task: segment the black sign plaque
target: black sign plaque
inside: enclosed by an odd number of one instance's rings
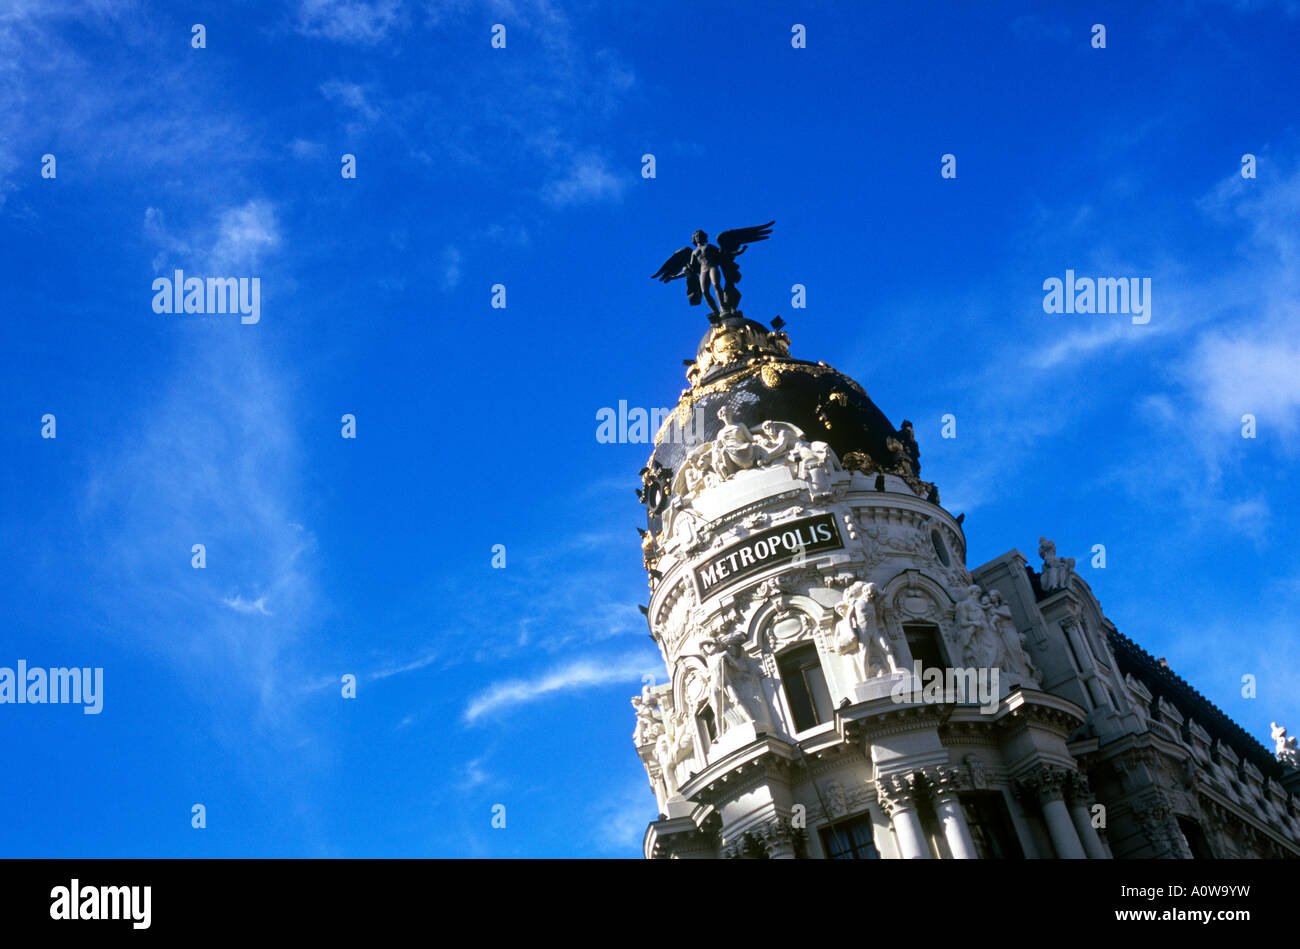
[[[700,599],[704,599],[722,588],[772,566],[788,562],[801,555],[807,556],[829,550],[841,549],[843,545],[834,514],[825,514],[793,521],[756,533],[710,557],[695,568],[695,577]]]

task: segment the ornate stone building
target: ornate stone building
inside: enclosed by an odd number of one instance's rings
[[[689,386],[659,431],[640,494],[649,516],[642,544],[652,591],[646,617],[668,670],[668,682],[647,684],[636,699],[635,743],[661,811],[643,839],[646,857],[968,858],[1300,857],[1296,742],[1275,727],[1276,757],[1172,672],[1114,629],[1071,561],[1040,540],[1041,571],[1015,550],[968,570],[964,529],[920,475],[919,451],[909,422],[896,430],[855,381],[826,365],[791,358],[787,336],[736,314],[713,323],[687,373]]]

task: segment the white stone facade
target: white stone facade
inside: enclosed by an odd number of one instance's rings
[[[1118,635],[1069,561],[1044,540],[1041,577],[1014,551],[968,572],[965,537],[958,520],[894,475],[845,470],[832,450],[779,418],[746,427],[724,414],[718,438],[695,449],[675,477],[654,553],[649,625],[663,656],[668,678],[636,697],[636,743],[661,813],[646,831],[646,857],[1108,858],[1114,856],[1300,856],[1294,768],[1266,777],[1237,750],[1240,739],[1215,718],[1215,738],[1195,721],[1198,695],[1146,668],[1144,654]],[[920,668],[964,669],[969,690],[948,694],[915,676]],[[1163,694],[1153,700],[1144,676]]]

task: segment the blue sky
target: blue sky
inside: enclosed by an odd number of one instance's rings
[[[1115,623],[1266,743],[1271,719],[1300,730],[1300,582],[1295,495],[1300,448],[1300,134],[1296,112],[1300,6],[1293,2],[971,6],[749,3],[737,17],[722,6],[314,0],[209,4],[11,0],[0,5],[0,279],[3,283],[0,665],[104,667],[105,699],[98,717],[67,706],[0,706],[0,854],[7,856],[635,856],[654,803],[630,742],[641,672],[663,672],[636,604],[646,602],[634,491],[646,446],[596,442],[598,408],[673,404],[706,320],[648,275],[691,234],[777,220],[773,240],[750,248],[743,273],[747,316],[787,319],[796,356],[824,360],[857,378],[892,421],[914,420],[925,472],[953,511],[965,511],[970,567],[1048,536],[1074,558]],[[153,313],[151,282],[173,271],[261,278],[261,320]],[[1071,268],[1081,275],[1151,277],[1152,319],[1043,313],[1043,281]],[[1107,545],[1106,569],[1086,567],[1092,544]],[[807,286],[808,308],[790,309],[792,284]],[[1090,47],[1091,24],[1106,24],[1107,49]],[[938,437],[945,413],[957,416],[957,439]],[[1258,417],[1258,438],[1241,438],[1242,414]],[[190,568],[192,544],[206,544],[207,568]],[[1257,156],[1257,179],[1240,177],[1242,154]],[[340,437],[342,414],[357,416],[357,439]],[[939,177],[942,154],[956,155],[957,178]],[[343,673],[358,677],[357,699],[341,698]],[[792,24],[807,26],[807,49],[791,48]],[[192,804],[206,805],[207,829],[190,827]],[[356,180],[340,177],[342,154],[356,155]],[[206,49],[190,48],[192,24],[206,25]],[[44,414],[56,415],[57,439],[39,437]],[[507,568],[491,568],[492,544],[506,545]],[[506,829],[490,827],[492,805],[507,806]],[[506,25],[506,49],[491,48],[492,24]],[[1258,677],[1258,698],[1239,695],[1246,673]],[[506,309],[489,306],[496,283],[507,286]],[[45,153],[56,155],[57,178],[40,177]],[[641,178],[643,154],[655,154],[657,177]]]

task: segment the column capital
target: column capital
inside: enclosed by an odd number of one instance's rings
[[[1043,804],[1064,799],[1070,773],[1062,769],[1040,765],[1017,782],[1017,790],[1023,796]]]
[[[1069,802],[1071,806],[1080,806],[1089,810],[1095,802],[1095,796],[1092,791],[1087,775],[1081,772],[1076,772],[1069,775],[1068,790]]]
[[[795,854],[795,844],[798,833],[792,826],[789,820],[783,817],[772,818],[754,830],[754,834],[765,846],[770,857],[786,857],[793,858]]]
[[[879,777],[876,782],[876,789],[879,802],[886,815],[892,818],[895,812],[914,809],[917,797],[924,791],[924,776],[918,772],[907,772]]]
[[[924,770],[924,775],[935,800],[940,803],[950,800],[955,800],[959,792],[966,789],[969,783],[965,774],[959,769],[952,767],[932,767]]]

